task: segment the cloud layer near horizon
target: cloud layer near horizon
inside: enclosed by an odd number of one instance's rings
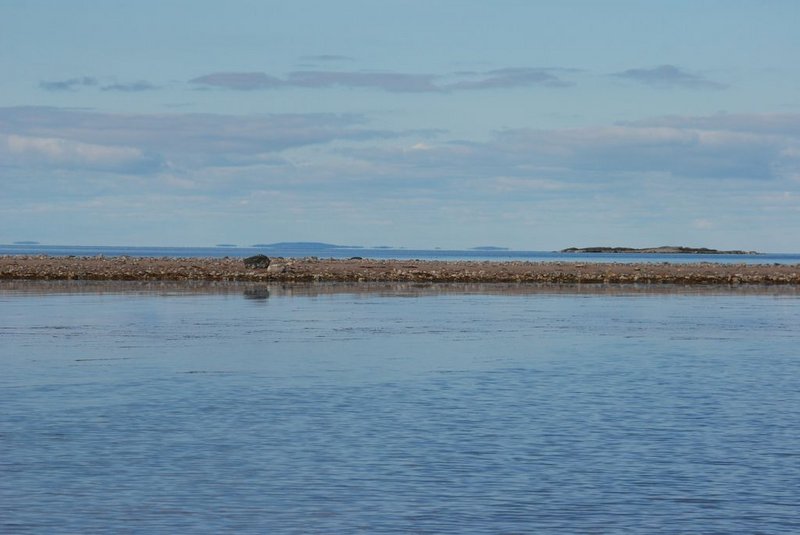
[[[182,161],[192,166],[245,164],[258,161],[262,155],[287,149],[339,140],[359,140],[392,137],[393,133],[364,127],[365,118],[352,114],[270,114],[243,116],[211,114],[116,114],[91,111],[40,107],[0,108],[0,135],[5,135],[5,151],[0,151],[0,161],[13,161],[8,155],[39,152],[43,165],[51,158],[55,167],[59,165],[58,151],[35,148],[62,146],[64,153],[72,153],[77,164],[80,154],[88,152],[68,149],[83,144],[98,148],[138,150],[142,154],[158,154],[161,161]]]
[[[430,243],[448,243],[454,232],[470,232],[475,240],[498,243],[497,235],[525,244],[529,233],[559,226],[558,245],[580,239],[600,243],[624,230],[629,243],[652,244],[689,232],[715,237],[709,246],[784,249],[780,236],[769,243],[762,229],[774,226],[773,218],[785,222],[800,216],[800,197],[795,193],[800,179],[800,114],[752,114],[660,117],[615,125],[554,129],[502,129],[479,141],[456,140],[443,131],[394,131],[371,128],[369,116],[346,114],[274,114],[240,116],[217,114],[119,114],[62,108],[0,107],[0,168],[4,176],[3,220],[7,226],[41,217],[62,218],[65,233],[85,232],[99,240],[107,234],[92,221],[108,225],[112,242],[140,239],[125,232],[159,232],[166,226],[175,228],[174,244],[187,232],[204,234],[211,243],[244,233],[253,242],[266,239],[259,229],[267,228],[283,237],[335,240],[344,231],[356,241],[380,234],[382,243],[404,243],[408,235],[426,236]]]
[[[693,117],[664,117],[606,126],[560,129],[502,129],[483,141],[449,140],[444,133],[391,131],[370,128],[368,117],[350,114],[281,114],[241,116],[214,114],[117,114],[59,108],[13,107],[0,109],[0,166],[105,170],[126,174],[149,174],[175,167],[202,174],[206,168],[256,166],[292,150],[318,145],[319,168],[329,160],[347,159],[354,165],[350,173],[363,174],[366,180],[396,175],[398,180],[418,176],[434,182],[440,177],[458,176],[485,177],[510,176],[573,182],[639,180],[645,175],[691,179],[729,179],[758,181],[800,178],[800,114],[748,114]]]

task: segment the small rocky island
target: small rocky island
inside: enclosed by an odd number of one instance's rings
[[[754,251],[734,250],[720,250],[702,247],[696,248],[681,246],[659,246],[661,247],[645,248],[615,247],[590,247],[582,248],[572,247],[559,251],[563,253],[628,253],[651,254],[710,254],[751,255],[760,254]]]

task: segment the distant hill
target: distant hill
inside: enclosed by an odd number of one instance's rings
[[[613,247],[590,247],[582,248],[572,247],[559,251],[565,253],[633,253],[656,254],[760,254],[754,251],[732,250],[720,250],[701,247],[702,248],[696,248],[681,246],[659,246],[661,247],[645,248]]]
[[[281,249],[361,249],[364,247],[362,246],[340,245],[321,242],[277,242],[279,243],[263,244],[256,244],[251,247],[258,248]]]

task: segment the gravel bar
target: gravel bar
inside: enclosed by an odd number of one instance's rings
[[[0,255],[0,280],[175,281],[317,282],[421,282],[518,283],[578,283],[720,285],[760,284],[773,285],[800,285],[800,264],[649,263],[624,263],[564,262],[388,260],[368,259],[272,258],[268,268],[247,268],[241,258],[161,258],[122,256],[69,257],[38,255]]]

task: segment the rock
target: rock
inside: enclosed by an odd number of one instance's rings
[[[243,260],[246,267],[253,269],[268,268],[270,264],[270,258],[264,255],[260,254],[246,258]]]
[[[287,271],[285,263],[276,263],[268,266],[267,271],[269,273],[283,273]]]

